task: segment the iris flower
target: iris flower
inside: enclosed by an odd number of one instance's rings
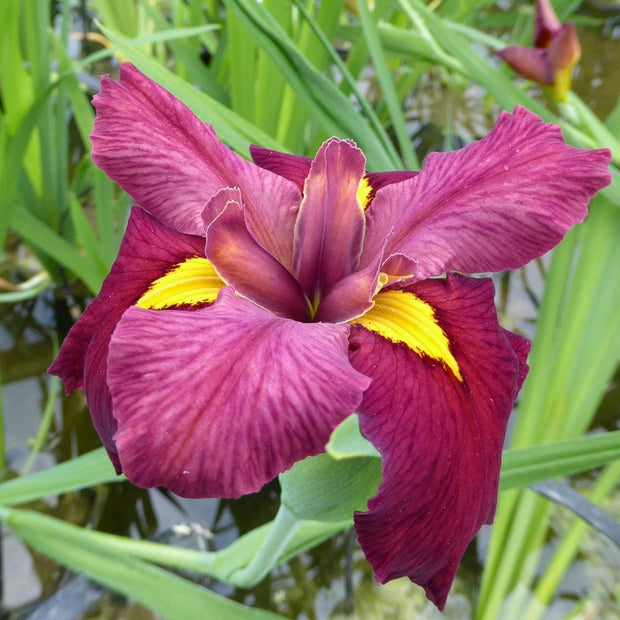
[[[381,583],[405,575],[424,587],[429,598],[441,609],[463,553],[480,528],[494,517],[502,448],[507,420],[525,375],[528,341],[498,325],[492,280],[461,275],[518,268],[556,245],[571,226],[585,217],[588,200],[609,182],[607,151],[584,151],[565,144],[559,129],[521,108],[502,114],[489,136],[456,152],[430,154],[420,172],[367,173],[364,154],[351,141],[331,138],[310,159],[252,147],[253,163],[232,152],[187,107],[128,63],[123,63],[118,83],[104,77],[95,102],[97,116],[92,137],[92,160],[136,200],[117,258],[99,293],[70,332],[49,372],[62,377],[68,391],[84,388],[94,424],[116,468],[140,487],[165,487],[184,497],[236,497],[253,492],[301,459],[322,452],[335,426],[356,411],[362,432],[382,456],[382,482],[367,511],[354,516],[359,542]]]
[[[572,70],[579,60],[581,52],[580,44],[574,23],[570,22],[562,25],[559,21],[549,0],[537,0],[535,18],[534,47],[510,46],[497,52],[511,67],[521,75],[549,88],[554,97],[559,101],[565,101],[571,86]]]

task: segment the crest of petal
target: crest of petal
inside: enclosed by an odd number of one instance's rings
[[[94,426],[117,468],[116,448],[112,438],[116,430],[116,423],[111,412],[112,406],[106,380],[109,339],[123,313],[143,295],[148,291],[154,281],[161,277],[177,264],[190,257],[204,255],[204,237],[185,235],[163,226],[142,209],[134,207],[131,212],[126,232],[120,247],[118,256],[98,295],[89,305],[84,313],[67,335],[56,359],[49,369],[50,373],[58,376],[64,381],[68,392],[84,388]]]
[[[293,261],[296,276],[309,300],[314,305],[338,282],[355,271],[359,262],[365,230],[365,220],[363,208],[356,195],[364,172],[365,158],[359,149],[349,142],[333,138],[321,146],[306,178],[303,198],[295,228],[294,256]]]
[[[141,487],[163,486],[184,497],[237,497],[254,491],[298,460],[321,451],[335,426],[356,409],[370,380],[352,368],[347,357],[349,326],[301,323],[271,315],[250,302],[237,297],[226,287],[213,305],[193,312],[145,310],[133,307],[124,314],[112,337],[107,376],[118,426],[115,438],[124,471],[130,480]]]
[[[203,217],[207,226],[206,253],[221,277],[241,294],[274,313],[283,316],[300,320],[308,319],[308,308],[299,284],[287,269],[275,258],[259,245],[248,228],[242,203],[241,192],[237,189],[223,189],[206,206]]]
[[[408,287],[405,291],[433,308],[435,318],[450,342],[450,347],[462,376],[462,381],[434,358],[417,353],[402,342],[394,342],[360,325],[352,327],[350,360],[355,368],[373,379],[358,410],[362,432],[382,455],[382,481],[377,495],[368,502],[368,512],[355,514],[355,525],[360,543],[380,583],[405,575],[424,588],[430,600],[442,609],[462,555],[482,524],[491,522],[495,511],[502,447],[508,417],[524,375],[528,342],[513,334],[509,336],[498,324],[494,307],[492,282],[453,275],[444,280],[427,280]]]
[[[211,197],[224,187],[240,187],[249,212],[248,218],[260,243],[280,259],[290,264],[294,223],[301,193],[294,184],[253,164],[234,153],[218,140],[212,127],[200,121],[187,107],[156,83],[145,76],[129,63],[121,64],[120,81],[116,82],[103,76],[99,93],[94,99],[97,115],[91,140],[93,161],[132,196],[136,202],[165,224],[182,232],[203,235],[202,209]]]
[[[378,192],[367,213],[366,239],[362,264],[375,255],[379,247],[387,241],[385,253],[387,261],[381,269],[388,273],[411,273],[417,280],[451,271],[478,273],[518,268],[556,245],[574,224],[584,219],[588,202],[596,192],[610,183],[611,177],[607,170],[611,155],[607,149],[592,151],[579,149],[565,144],[559,127],[541,122],[541,118],[518,106],[512,114],[502,112],[493,131],[483,139],[452,153],[433,153],[426,159],[422,171],[411,180],[389,185]],[[391,262],[389,256],[401,254]]]
[[[367,173],[363,180],[367,184],[370,189],[369,193],[366,199],[363,203],[364,207],[368,208],[374,199],[378,191],[384,187],[393,183],[398,183],[415,177],[418,173],[417,171],[403,170],[396,170],[398,171],[378,172],[371,172]]]

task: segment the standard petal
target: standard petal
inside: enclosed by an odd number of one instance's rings
[[[103,76],[99,93],[94,99],[97,115],[91,140],[93,145],[92,157],[94,162],[116,181],[143,207],[165,224],[182,232],[204,234],[201,212],[207,201],[221,189],[227,187],[240,187],[249,212],[248,219],[260,243],[280,259],[291,262],[293,229],[301,194],[294,184],[253,164],[234,153],[218,140],[212,127],[200,121],[188,108],[160,86],[145,76],[129,63],[122,63],[120,81],[116,82]]]
[[[234,286],[235,290],[256,303],[280,316],[301,320],[309,320],[309,309],[299,284],[287,269],[270,254],[258,244],[248,228],[241,203],[241,195],[239,189],[225,189],[216,194],[205,209],[205,222],[207,229],[206,254],[224,280]]]
[[[140,487],[163,486],[185,497],[236,497],[258,490],[262,485],[300,459],[322,451],[333,428],[357,407],[370,380],[353,369],[347,358],[348,325],[305,324],[273,316],[225,288],[212,306],[192,312],[129,309],[123,316],[112,338],[107,376],[119,429],[115,437],[124,473]]]
[[[116,423],[111,413],[111,401],[105,378],[110,337],[122,314],[148,291],[153,282],[168,272],[171,268],[189,258],[204,255],[204,238],[179,233],[163,226],[151,216],[140,208],[134,208],[131,212],[126,232],[121,245],[118,256],[97,297],[91,302],[82,316],[66,337],[56,359],[49,369],[50,374],[59,376],[64,382],[68,392],[84,388],[94,425],[104,445],[118,466],[118,461],[114,456],[116,449],[112,438],[116,430]]]
[[[560,129],[554,125],[543,123],[540,118],[518,106],[513,114],[502,112],[493,131],[486,137],[455,152],[430,154],[420,173],[411,180],[389,185],[378,192],[368,211],[366,239],[362,264],[374,257],[379,247],[388,239],[385,252],[387,263],[381,269],[389,274],[402,273],[421,279],[451,271],[478,273],[518,268],[555,246],[575,223],[584,219],[588,202],[597,191],[609,184],[611,176],[606,169],[611,158],[608,149],[589,151],[575,148],[564,143]]]
[[[411,323],[404,317],[400,325],[408,330],[416,348],[408,346],[405,338],[388,338],[362,325],[352,326],[350,358],[353,366],[373,379],[358,410],[362,432],[382,454],[383,478],[377,495],[368,502],[368,511],[354,515],[358,539],[380,583],[405,575],[424,588],[428,596],[441,610],[464,551],[483,523],[490,523],[495,512],[502,446],[508,417],[526,369],[527,341],[513,334],[509,335],[498,324],[494,305],[492,282],[453,275],[444,280],[429,280],[409,286],[402,294],[410,296],[416,318]],[[431,325],[420,302],[433,308]],[[388,326],[399,319],[388,316]],[[448,339],[438,336],[437,327]],[[447,350],[453,359],[445,360]]]
[[[322,145],[313,162],[304,186],[304,196],[295,228],[295,237],[293,261],[296,276],[311,303],[315,309],[321,297],[327,294],[335,284],[356,270],[360,257],[364,235],[365,219],[363,208],[356,194],[364,174],[365,158],[359,149],[349,142],[332,139]]]

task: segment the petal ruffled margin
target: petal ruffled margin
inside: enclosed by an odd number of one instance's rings
[[[424,588],[429,599],[442,609],[463,553],[482,525],[492,521],[495,510],[503,441],[508,418],[526,371],[525,359],[529,348],[528,341],[504,330],[498,325],[494,303],[492,282],[453,275],[444,280],[429,280],[412,285],[404,290],[432,306],[437,323],[448,337],[462,380],[433,357],[414,352],[403,343],[395,343],[362,326],[352,326],[350,357],[353,367],[373,379],[358,410],[362,432],[382,455],[383,479],[377,495],[368,502],[368,512],[355,514],[355,525],[360,543],[380,583],[405,575]]]
[[[255,145],[250,145],[250,153],[255,164],[278,175],[282,176],[296,184],[300,190],[304,189],[305,180],[309,173],[312,163],[312,158],[276,151]],[[386,172],[367,172],[365,177],[370,187],[370,199],[372,199],[378,190],[390,184],[400,182],[412,178],[417,175],[418,171],[399,170]]]
[[[584,219],[588,202],[596,192],[610,183],[611,177],[607,170],[611,155],[608,149],[586,151],[566,144],[558,127],[544,122],[526,109],[517,107],[513,114],[502,112],[494,129],[488,136],[457,151],[448,153],[433,153],[426,159],[422,171],[411,180],[389,185],[378,192],[369,209],[366,240],[362,264],[372,259],[388,237],[383,272],[413,277],[417,281],[452,271],[471,273],[496,272],[520,267],[554,247],[574,224]]]
[[[151,284],[175,266],[188,258],[204,256],[204,238],[183,234],[163,226],[154,218],[142,209],[134,207],[131,212],[126,231],[117,258],[104,282],[100,293],[89,305],[79,320],[72,328],[65,339],[58,355],[48,371],[62,379],[68,393],[78,389],[84,389],[95,428],[118,470],[119,464],[113,439],[117,424],[112,415],[112,406],[106,380],[106,371],[110,338],[122,314],[148,290]]]
[[[302,323],[275,317],[245,299],[239,298],[227,286],[213,305],[193,312],[144,310],[134,307],[125,312],[111,339],[107,377],[118,427],[115,439],[124,473],[135,484],[142,487],[163,486],[184,497],[236,497],[259,490],[262,485],[303,458],[323,450],[333,428],[356,409],[370,380],[352,368],[347,357],[349,325]]]
[[[220,142],[211,126],[201,121],[183,104],[162,87],[144,75],[127,61],[121,65],[119,82],[102,77],[100,91],[93,100],[98,113],[91,137],[93,161],[142,206],[166,225],[185,233],[204,234],[204,227],[201,216],[204,205],[223,187],[240,187],[248,213],[248,220],[260,244],[286,265],[290,265],[294,224],[301,195],[296,185],[255,165],[236,154]]]

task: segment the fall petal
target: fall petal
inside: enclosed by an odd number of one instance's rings
[[[125,235],[117,258],[98,295],[90,304],[65,339],[58,355],[48,371],[64,380],[68,393],[76,389],[84,388],[95,427],[105,447],[112,455],[117,451],[112,438],[116,430],[116,422],[112,416],[110,396],[105,379],[108,355],[109,340],[122,314],[144,294],[155,280],[189,257],[204,256],[204,238],[185,235],[163,226],[142,209],[133,207]]]
[[[92,136],[92,160],[132,196],[136,202],[165,224],[182,232],[201,235],[204,231],[201,212],[208,200],[221,189],[227,187],[240,187],[248,208],[251,225],[261,244],[278,257],[291,256],[292,234],[300,193],[295,185],[243,159],[220,142],[211,126],[202,122],[183,104],[164,89],[126,62],[121,65],[121,76],[118,82],[102,77],[100,93],[94,99],[97,115]],[[274,230],[288,234],[274,235]]]
[[[455,275],[443,280],[426,280],[399,292],[413,309],[414,320],[404,319],[401,326],[411,334],[400,339],[379,334],[383,328],[397,332],[387,316],[387,323],[367,326],[363,323],[352,326],[350,358],[353,366],[373,379],[358,410],[362,432],[382,455],[383,478],[377,495],[368,502],[368,511],[354,515],[358,539],[380,583],[405,575],[426,589],[429,599],[442,608],[463,553],[482,525],[492,521],[495,510],[503,441],[508,417],[524,374],[528,342],[513,334],[509,336],[498,324],[493,301],[493,286],[490,280],[477,280]],[[403,342],[410,336],[414,345]]]
[[[352,368],[347,358],[348,325],[306,324],[275,317],[224,288],[215,304],[193,312],[144,310],[133,307],[124,314],[112,337],[107,376],[118,426],[115,438],[124,472],[133,483],[143,487],[163,486],[185,497],[236,497],[259,490],[262,485],[306,456],[320,452],[334,427],[357,407],[370,380]]]
[[[611,155],[607,149],[595,151],[582,150],[565,144],[559,127],[541,122],[539,117],[518,106],[513,114],[502,112],[493,131],[486,137],[455,152],[429,154],[420,173],[414,179],[389,185],[378,192],[368,211],[366,239],[362,264],[376,255],[378,248],[388,238],[385,254],[387,262],[382,269],[388,273],[406,273],[417,279],[439,275],[447,271],[460,271],[470,273],[490,272],[518,268],[556,245],[574,224],[584,219],[588,202],[597,191],[609,184],[611,177],[607,170]]]

